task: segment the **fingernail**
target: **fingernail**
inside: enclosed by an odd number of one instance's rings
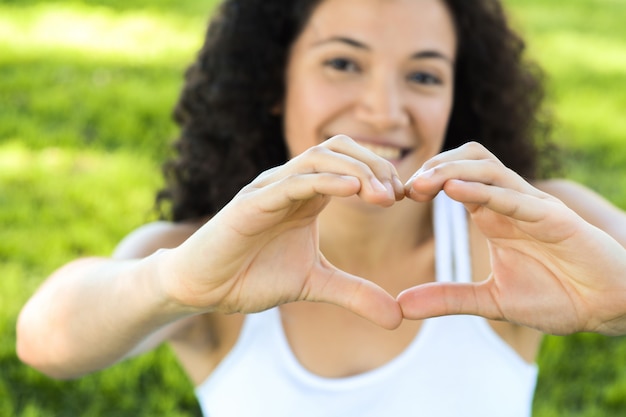
[[[414,176],[413,180],[417,179],[417,177],[421,178],[422,179],[427,179],[431,177],[435,174],[435,170],[433,169],[428,169],[424,170],[420,169]]]
[[[390,199],[395,200],[395,193],[393,185],[389,182],[385,182],[384,184],[387,192],[387,195]]]
[[[404,186],[400,179],[395,175],[392,177],[392,181],[394,189],[395,195],[404,195]]]
[[[421,173],[422,169],[421,167],[420,169],[415,172],[404,185],[404,187],[408,187],[416,178]]]

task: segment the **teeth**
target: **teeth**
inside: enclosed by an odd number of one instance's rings
[[[381,157],[388,160],[396,160],[400,159],[402,155],[402,151],[400,148],[388,146],[372,144],[370,143],[361,143],[362,146],[368,149],[376,154]]]

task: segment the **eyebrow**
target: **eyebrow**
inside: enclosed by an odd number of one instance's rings
[[[348,37],[340,36],[335,36],[315,43],[314,46],[335,42],[339,42],[360,49],[368,51],[371,49],[367,45],[357,40]],[[438,59],[442,59],[450,63],[454,63],[453,59],[442,53],[438,51],[434,50],[425,50],[414,53],[411,57],[413,59],[429,59],[433,58]]]
[[[417,59],[422,59],[435,58],[442,59],[450,63],[454,63],[454,62],[451,58],[446,55],[435,50],[425,50],[416,53],[411,56],[412,58]]]

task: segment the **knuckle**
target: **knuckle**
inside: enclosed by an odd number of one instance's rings
[[[463,149],[468,151],[472,153],[481,153],[485,151],[486,151],[486,149],[483,145],[476,141],[472,140],[473,141],[469,141],[462,145]]]
[[[322,145],[317,145],[312,147],[311,147],[306,150],[297,157],[292,160],[294,164],[298,164],[302,162],[308,162],[324,156],[329,154],[331,151]]]
[[[442,157],[439,155],[437,155],[431,158],[422,165],[422,169],[425,170],[429,170],[435,167],[440,165],[442,162]]]
[[[262,172],[255,178],[246,186],[247,188],[251,187],[253,188],[257,187],[262,186],[270,182],[277,172],[281,167],[277,167],[271,168]]]
[[[423,167],[425,171],[429,171],[435,174],[442,172],[452,163],[443,159],[439,159],[435,161],[429,161],[429,163]]]
[[[391,175],[393,171],[393,165],[389,161],[382,159],[376,159],[368,163],[374,173],[381,176],[386,177]]]
[[[490,159],[486,159],[485,162],[490,168],[498,170],[502,169],[503,166],[501,162],[497,159],[489,158]]]
[[[442,163],[440,164],[435,166],[429,169],[432,173],[432,177],[446,176],[446,172],[448,172],[448,168],[453,168],[453,166],[449,163]]]
[[[344,134],[339,134],[332,137],[327,141],[342,143],[350,143],[355,142],[350,137]]]

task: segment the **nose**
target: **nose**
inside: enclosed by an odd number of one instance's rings
[[[393,129],[406,126],[409,122],[409,114],[407,111],[404,96],[400,82],[396,77],[385,74],[371,75],[361,93],[360,101],[357,107],[357,116],[363,121],[371,125],[376,129],[381,131]]]

